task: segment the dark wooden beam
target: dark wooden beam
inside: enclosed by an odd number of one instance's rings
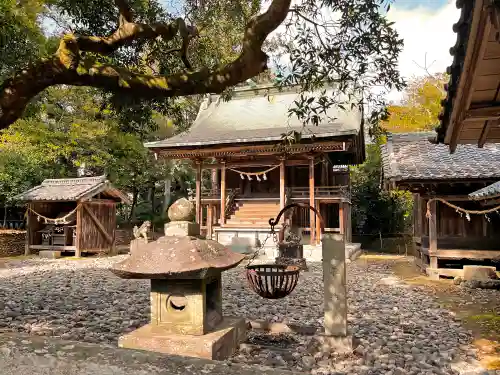
[[[473,91],[473,80],[477,70],[479,63],[483,58],[486,49],[488,37],[492,27],[489,11],[477,4],[473,10],[471,30],[468,40],[468,44],[464,60],[463,69],[460,77],[451,115],[449,126],[451,127],[451,136],[449,140],[450,153],[454,153],[457,147],[466,112],[470,108]]]
[[[311,156],[309,160],[309,204],[311,207],[315,207],[315,184],[314,177],[315,157]],[[315,228],[316,230],[315,222],[316,218],[314,212],[310,211],[310,244],[313,245],[316,243],[315,234]]]
[[[429,216],[428,220],[429,230],[429,250],[430,264],[430,268],[434,269],[438,269],[438,259],[436,255],[437,251],[437,235],[438,237],[437,228],[437,201],[433,200],[428,204],[429,210]],[[439,276],[436,277],[439,278]]]
[[[324,142],[320,142],[301,144],[296,144],[284,146],[280,144],[260,145],[235,145],[224,147],[211,148],[209,147],[204,148],[200,147],[196,148],[177,149],[157,149],[157,153],[162,157],[169,158],[177,158],[182,159],[235,156],[243,156],[247,157],[251,155],[258,155],[265,156],[276,155],[285,153],[292,154],[298,154],[312,152],[345,152],[344,146],[345,142],[337,141],[328,141]]]
[[[485,122],[480,137],[478,141],[478,146],[479,148],[483,148],[489,134],[490,130],[493,126],[498,124],[498,119],[494,120],[493,119]]]
[[[286,200],[285,193],[285,177],[286,179],[285,172],[285,158],[283,157],[280,161],[280,187],[279,185],[280,193],[280,209],[283,209],[285,206],[285,198]]]
[[[223,226],[226,222],[225,216],[226,202],[226,168],[224,164],[222,165],[221,171],[220,192],[220,225]]]
[[[196,223],[198,223],[201,227],[202,223],[202,217],[201,196],[201,188],[202,170],[202,166],[201,161],[196,161],[196,187],[195,185],[196,191],[196,213],[195,215],[196,219]]]
[[[473,121],[485,120],[483,121],[499,119],[500,117],[500,105],[495,105],[495,106],[476,108],[470,109],[466,111],[465,117],[464,122]]]

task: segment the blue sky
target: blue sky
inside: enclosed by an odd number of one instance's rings
[[[449,2],[446,0],[395,0],[394,6],[401,9],[410,10],[420,8],[422,7],[434,10],[436,10],[446,5]]]

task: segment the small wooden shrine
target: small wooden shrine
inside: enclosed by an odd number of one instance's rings
[[[26,218],[27,222],[26,245],[25,252],[27,256],[32,250],[45,251],[55,251],[71,253],[78,257],[83,253],[108,252],[114,247],[116,222],[116,203],[130,203],[128,197],[109,183],[104,176],[94,177],[59,179],[46,179],[41,184],[17,196],[17,200],[27,202]]]
[[[481,149],[474,145],[463,145],[451,155],[447,146],[429,143],[428,139],[433,133],[423,133],[398,133],[388,135],[386,144],[382,146],[383,169],[385,189],[397,188],[412,191],[414,199],[413,230],[417,264],[431,276],[461,276],[463,264],[479,264],[500,258],[500,234],[497,229],[500,224],[500,216],[495,213],[488,215],[459,214],[454,206],[470,210],[484,210],[485,196],[474,192],[500,179],[500,144],[489,144]],[[475,193],[477,201],[470,199]]]
[[[453,31],[457,33],[457,40],[454,46],[450,48],[450,53],[453,57],[453,61],[447,72],[450,76],[449,82],[445,87],[447,94],[442,104],[441,122],[433,139],[448,145],[453,153],[459,144],[474,144],[482,148],[485,143],[500,143],[500,63],[500,7],[497,2],[486,0],[456,0],[457,8],[461,9],[460,17],[453,27]]]
[[[300,95],[298,87],[285,88],[281,91],[268,85],[249,88],[238,88],[229,102],[216,95],[209,96],[201,106],[196,120],[188,131],[165,140],[146,144],[158,157],[191,160],[196,168],[196,220],[208,236],[224,244],[238,244],[244,247],[252,248],[264,243],[269,231],[268,220],[276,215],[287,204],[293,202],[305,202],[319,210],[325,222],[324,231],[345,234],[347,242],[351,240],[351,218],[349,165],[363,163],[365,156],[362,108],[354,105],[348,111],[332,108],[320,125],[306,127],[294,116],[289,116],[288,112]],[[290,220],[308,236],[310,244],[319,244],[321,236],[320,225],[307,209],[297,209]],[[286,143],[284,135],[301,131],[301,139],[295,143]],[[326,92],[333,95],[331,87]]]

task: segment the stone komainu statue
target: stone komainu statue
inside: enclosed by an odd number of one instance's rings
[[[144,238],[145,241],[148,242],[148,239],[147,234],[151,226],[151,225],[150,221],[145,221],[140,227],[134,226],[133,230],[133,234],[135,238],[135,239]]]

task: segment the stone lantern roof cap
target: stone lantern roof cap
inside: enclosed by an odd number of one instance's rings
[[[114,265],[111,269],[113,273],[122,278],[129,279],[201,279],[218,274],[225,270],[235,267],[244,259],[244,255],[233,252],[223,245],[215,241],[202,239],[191,236],[163,236],[157,240],[143,245],[127,259]]]

